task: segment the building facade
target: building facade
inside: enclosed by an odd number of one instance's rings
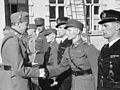
[[[119,11],[120,11],[120,0],[43,0],[45,1],[41,0],[0,0],[0,11],[1,15],[0,20],[1,25],[0,23],[1,35],[0,40],[1,42],[3,37],[2,30],[5,26],[6,25],[10,25],[10,15],[15,12],[20,11],[25,11],[29,12],[29,23],[34,23],[34,19],[37,17],[41,17],[45,19],[45,24],[46,28],[52,27],[54,28],[56,24],[56,20],[57,18],[62,16],[66,16],[70,18],[76,19],[84,23],[85,27],[84,28],[84,33],[88,33],[86,35],[90,36],[88,39],[89,42],[92,38],[91,43],[94,43],[94,36],[95,38],[98,34],[98,37],[100,37],[100,26],[98,25],[99,17],[100,12],[105,9],[115,9]],[[100,45],[95,45],[98,46]],[[101,44],[100,46],[102,46]],[[91,35],[88,35],[89,34]]]

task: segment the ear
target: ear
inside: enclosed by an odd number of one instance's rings
[[[120,30],[120,23],[117,23],[116,28],[116,30]]]
[[[76,27],[76,31],[77,35],[81,33],[81,30],[77,28]]]

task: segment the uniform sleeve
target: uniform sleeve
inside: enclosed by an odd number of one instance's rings
[[[62,59],[60,64],[59,65],[51,66],[47,66],[49,72],[49,76],[50,78],[53,77],[57,76],[61,74],[70,68],[69,60],[68,60],[66,56],[67,52],[67,50],[64,54],[63,59]]]
[[[14,38],[13,38],[9,40],[8,40],[6,44],[7,44],[7,52],[6,50],[8,57],[8,58],[11,64],[12,68],[16,74],[17,74],[23,77],[39,77],[40,75],[40,70],[38,68],[26,67],[24,65],[24,58],[22,57],[22,53],[20,52],[22,52],[19,45],[18,40]]]
[[[97,81],[98,67],[98,61],[99,51],[92,45],[90,45],[86,52],[87,52],[87,56],[92,70],[93,75],[95,79],[96,87],[97,85]]]

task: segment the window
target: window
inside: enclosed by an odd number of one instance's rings
[[[16,4],[12,4],[11,7],[11,13],[13,13],[17,12],[18,5]]]
[[[28,11],[28,0],[4,0],[5,4],[5,17],[6,25],[10,26],[10,16],[11,14],[16,12],[19,11]]]
[[[94,6],[94,14],[99,14],[99,6]]]
[[[49,0],[50,6],[49,10],[50,12],[50,25],[54,27],[56,24],[56,20],[59,16],[60,17],[64,16],[64,0]]]
[[[52,19],[56,18],[55,12],[56,14],[55,10],[55,6],[50,6],[50,18]]]
[[[59,11],[58,15],[60,16],[58,17],[63,17],[64,15],[64,7],[62,6],[60,6],[58,11]]]
[[[55,4],[56,2],[56,0],[50,0],[50,4],[51,3]]]
[[[56,20],[58,17],[63,16],[64,16],[64,0],[50,0],[50,19],[54,20],[52,19]]]
[[[94,0],[94,3],[99,3],[99,0]]]
[[[86,0],[86,3],[92,3],[92,1],[90,0]]]
[[[91,31],[98,30],[96,25],[98,24],[95,22],[99,22],[96,20],[99,20],[99,0],[86,0],[86,4],[85,2],[86,6],[86,25],[90,27],[89,28]]]
[[[63,4],[64,2],[64,0],[58,0],[59,5],[60,3]]]

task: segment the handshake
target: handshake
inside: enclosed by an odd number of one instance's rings
[[[45,79],[43,78],[47,78],[49,74],[48,70],[45,68],[41,68],[39,69],[40,71],[40,76],[38,77]]]
[[[43,78],[47,78],[49,74],[48,69],[47,71],[47,67],[46,69],[43,65],[39,65],[38,63],[32,63],[32,67],[38,67],[40,72],[40,73],[39,77],[45,79]]]

